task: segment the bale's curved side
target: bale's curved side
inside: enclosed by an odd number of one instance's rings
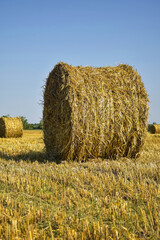
[[[151,124],[150,131],[153,135],[154,134],[160,134],[160,125],[158,124],[153,124],[152,126]]]
[[[9,138],[15,138],[22,137],[23,133],[23,124],[21,118],[18,117],[12,118],[1,117],[0,120],[0,137]]]
[[[81,160],[89,158],[95,158],[99,157],[106,158],[114,158],[123,156],[136,158],[138,155],[143,145],[148,122],[148,96],[138,73],[130,66],[122,64],[116,67],[105,67],[101,68],[83,67],[73,67],[63,63],[58,63],[49,75],[46,84],[44,94],[44,108],[43,112],[44,128],[44,139],[47,152],[53,157],[63,160]]]

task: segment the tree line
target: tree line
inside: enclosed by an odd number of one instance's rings
[[[39,123],[28,123],[28,121],[26,117],[22,116],[19,117],[21,118],[23,125],[23,129],[28,130],[42,129],[43,127],[43,120],[41,119]],[[8,115],[1,116],[4,117],[10,117],[9,113]]]

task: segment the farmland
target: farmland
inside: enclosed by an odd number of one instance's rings
[[[145,143],[144,149],[139,159],[135,159],[122,158],[115,160],[110,160],[92,159],[87,162],[62,162],[58,164],[48,161],[44,148],[43,135],[41,131],[29,131],[24,131],[23,138],[11,139],[0,138],[0,240],[8,239],[6,240],[61,239],[66,239],[70,240],[75,239],[106,239],[115,240],[128,239],[133,240],[160,239],[160,135],[154,135],[148,134]]]

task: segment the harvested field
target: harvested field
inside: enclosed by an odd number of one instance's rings
[[[81,163],[64,161],[59,164],[52,162],[48,162],[44,150],[43,133],[40,131],[24,131],[23,138],[12,139],[0,138],[0,239],[9,240],[21,239],[25,240],[38,239],[65,239],[69,240],[74,239],[93,239],[134,240],[138,239],[145,240],[160,240],[160,135],[147,134],[147,138],[140,158],[136,159],[124,158],[106,160],[96,159]]]

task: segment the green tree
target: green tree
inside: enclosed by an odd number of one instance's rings
[[[39,128],[42,129],[43,129],[43,120],[42,118],[39,124]]]
[[[3,115],[2,117],[6,117],[7,118],[11,116],[8,114],[7,115]]]
[[[21,118],[23,125],[24,130],[25,129],[29,129],[29,124],[27,119],[25,118],[27,117],[21,116],[19,117]]]

